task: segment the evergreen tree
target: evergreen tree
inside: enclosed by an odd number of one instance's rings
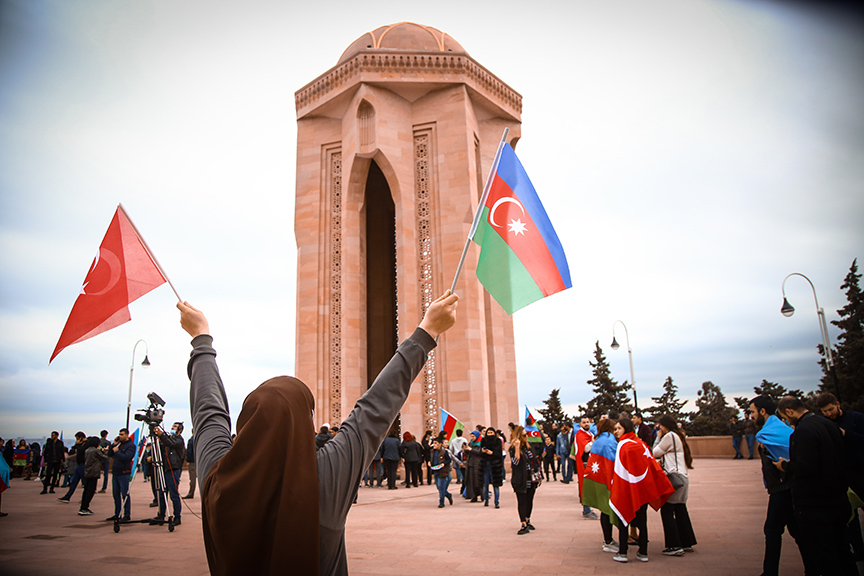
[[[850,410],[864,411],[864,299],[862,295],[856,257],[841,287],[846,293],[847,304],[837,311],[841,319],[830,322],[842,330],[837,339],[838,344],[833,349],[833,356],[837,381],[836,388],[832,376],[822,360],[823,375],[819,388],[821,392],[830,392],[836,394],[839,387],[840,399],[843,406]]]
[[[593,379],[586,381],[593,389],[595,396],[584,407],[580,405],[579,409],[582,414],[598,415],[613,410],[617,411],[626,410],[631,413],[634,407],[629,402],[629,396],[628,392],[631,388],[630,384],[626,382],[619,384],[611,378],[609,366],[598,342],[595,343],[594,362],[588,361],[592,369]]]
[[[800,390],[795,389],[790,390],[779,384],[767,381],[764,378],[759,386],[754,387],[754,391],[755,395],[765,395],[771,398],[775,404],[784,396],[791,395],[803,400],[806,395]],[[749,398],[748,400],[748,409],[749,407]]]
[[[688,433],[696,436],[709,435],[728,435],[731,420],[738,410],[729,405],[720,387],[709,381],[703,383],[696,402],[697,411],[694,413],[687,429]]]
[[[681,411],[687,400],[678,400],[677,393],[677,386],[673,383],[673,379],[669,375],[663,385],[663,394],[659,397],[652,397],[653,405],[645,410],[646,418],[650,421],[655,421],[664,415],[670,415],[674,418],[679,421],[687,415]]]
[[[542,417],[541,421],[545,425],[557,424],[559,425],[565,422],[570,423],[574,420],[568,415],[564,411],[559,398],[560,389],[553,389],[550,393],[549,398],[543,401],[546,407],[537,410]]]

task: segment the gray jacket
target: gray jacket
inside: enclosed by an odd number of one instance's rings
[[[428,354],[436,344],[429,334],[419,328],[400,345],[393,357],[366,393],[358,400],[349,416],[342,422],[339,434],[317,451],[319,490],[319,560],[321,576],[348,575],[348,569],[345,545],[345,521],[363,474],[407,398],[411,384],[424,365]],[[190,402],[196,439],[196,456],[200,483],[202,487],[211,468],[232,446],[230,433],[231,425],[227,400],[215,360],[216,353],[212,346],[212,336],[201,335],[192,340],[193,349],[188,366],[190,381]]]

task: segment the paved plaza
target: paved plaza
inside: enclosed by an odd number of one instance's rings
[[[501,489],[501,509],[456,498],[453,506],[437,509],[437,490],[428,486],[408,489],[360,488],[358,502],[348,516],[347,541],[351,576],[394,574],[406,575],[469,574],[473,576],[531,574],[537,575],[626,574],[651,575],[760,575],[763,547],[762,528],[767,501],[758,460],[696,459],[688,506],[698,541],[695,552],[681,557],[662,557],[663,541],[660,515],[649,510],[649,563],[636,562],[633,547],[628,565],[614,562],[611,554],[602,552],[600,522],[582,519],[576,484],[544,483],[537,492],[532,520],[537,530],[523,537],[516,534],[519,525],[515,498],[508,481]],[[208,575],[200,518],[200,499],[184,500],[183,523],[174,530],[141,524],[124,525],[117,534],[104,519],[114,513],[111,493],[97,494],[91,506],[95,516],[77,516],[80,487],[69,504],[57,503],[56,495],[40,495],[41,484],[14,479],[2,498],[2,510],[10,514],[0,519],[0,574],[8,576],[178,574],[184,576]],[[133,487],[132,519],[152,516],[150,488],[138,476]],[[794,576],[804,574],[794,542],[785,534],[780,574]],[[183,473],[182,489],[188,485]]]

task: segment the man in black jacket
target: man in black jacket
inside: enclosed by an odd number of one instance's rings
[[[847,495],[848,483],[844,461],[843,438],[838,428],[827,419],[817,416],[808,410],[798,398],[786,395],[778,404],[778,413],[796,429],[790,437],[790,460],[781,459],[774,465],[791,476],[792,484],[791,488],[793,504],[801,535],[822,574],[858,576],[858,572],[851,553],[846,525],[851,517],[851,509]]]
[[[758,449],[762,464],[763,482],[769,494],[769,502],[764,526],[765,542],[765,550],[762,576],[778,576],[782,545],[782,536],[785,529],[794,538],[801,554],[806,574],[818,573],[818,569],[805,543],[799,540],[800,532],[794,513],[790,480],[787,474],[775,466],[769,451],[760,443]],[[776,406],[772,399],[764,394],[751,399],[749,410],[752,419],[760,431],[768,418],[776,412]]]
[[[164,433],[161,427],[155,427],[154,432],[159,438],[165,483],[173,505],[173,524],[176,526],[181,524],[182,503],[179,492],[180,477],[185,456],[185,443],[181,434],[183,430],[183,422],[175,422],[168,433]],[[159,511],[157,516],[151,520],[151,525],[160,525],[164,523],[167,504],[163,492],[157,492]]]
[[[60,468],[64,458],[63,444],[59,439],[59,432],[53,431],[49,439],[46,440],[43,451],[43,455],[45,463],[45,471],[43,481],[43,489],[40,494],[54,493],[59,481]]]
[[[76,443],[73,447],[70,453],[74,452],[76,465],[67,493],[63,496],[57,499],[60,503],[69,503],[80,481],[83,486],[84,476],[85,455],[86,447],[86,436],[82,431],[76,432]]]

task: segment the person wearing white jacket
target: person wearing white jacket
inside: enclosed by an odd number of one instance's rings
[[[686,505],[689,489],[688,469],[692,467],[692,457],[685,438],[673,417],[665,414],[658,422],[660,430],[654,443],[653,454],[660,462],[667,475],[677,473],[683,480],[683,485],[677,488],[660,509],[666,548],[661,553],[668,556],[681,556],[688,552],[693,552],[693,546],[697,543]]]

